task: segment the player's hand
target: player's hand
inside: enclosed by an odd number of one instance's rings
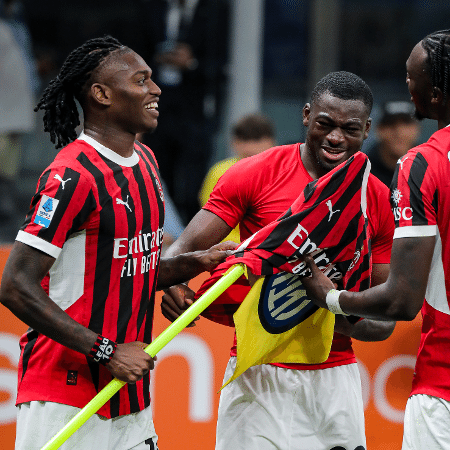
[[[207,250],[194,252],[196,254],[199,265],[200,264],[204,271],[210,271],[216,267],[220,263],[224,261],[228,256],[232,255],[234,250],[238,247],[237,243],[230,241],[225,241],[220,243],[213,246]]]
[[[161,311],[165,318],[172,322],[178,318],[187,308],[193,304],[195,294],[186,284],[180,284],[166,289],[164,295],[162,296]],[[187,327],[191,327],[195,326],[195,322],[201,317],[197,317]]]
[[[311,256],[308,255],[303,258],[307,266],[311,270],[312,276],[302,278],[302,283],[306,290],[308,297],[318,306],[327,309],[326,296],[329,291],[336,288],[335,284],[319,269]]]
[[[147,344],[140,342],[130,342],[132,343],[118,344],[112,360],[106,366],[114,377],[127,383],[134,384],[144,376],[148,372],[154,368],[154,361],[156,361],[156,356],[153,358],[144,351]]]

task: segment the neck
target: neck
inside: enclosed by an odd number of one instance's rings
[[[311,178],[315,180],[319,178],[324,175],[327,171],[321,169],[318,165],[309,151],[306,143],[300,144],[300,155],[303,165],[308,173],[311,177]]]
[[[125,158],[132,156],[134,149],[134,143],[136,139],[136,135],[119,130],[116,128],[112,128],[103,125],[99,126],[88,121],[85,121],[84,126],[84,132],[86,135],[91,137],[101,144]]]

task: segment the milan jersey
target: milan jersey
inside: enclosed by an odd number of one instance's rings
[[[422,313],[423,317],[421,340],[416,365],[411,395],[420,393],[435,396],[450,401],[450,309],[449,305],[450,293],[450,237],[449,233],[450,215],[450,126],[434,133],[427,142],[409,151],[399,162],[392,187],[391,200],[395,218],[396,227],[394,238],[429,236],[437,236]]]
[[[275,220],[288,210],[312,178],[306,170],[300,156],[300,143],[272,148],[252,157],[243,159],[230,168],[219,180],[204,208],[218,216],[233,228],[239,223],[242,242],[257,231]],[[367,197],[368,235],[371,244],[372,264],[389,264],[390,254],[394,225],[389,203],[389,189],[375,177],[370,174],[368,182]],[[232,324],[232,316],[250,288],[245,281],[238,280],[206,312],[205,316],[226,324]],[[335,333],[329,358],[324,363],[311,365],[299,364],[275,364],[284,367],[303,369],[318,369],[356,362],[349,337]],[[235,342],[230,355],[236,355]]]
[[[151,339],[154,299],[163,233],[164,201],[154,154],[147,148],[136,142],[133,156],[124,158],[82,133],[79,139],[62,149],[40,178],[36,192],[24,224],[18,234],[17,240],[42,251],[55,258],[55,262],[42,284],[49,297],[72,318],[84,326],[119,343],[138,341],[149,343]],[[82,354],[65,347],[30,328],[20,341],[21,353],[19,365],[18,404],[35,400],[56,402],[83,408],[112,378],[108,370]],[[149,405],[149,374],[135,384],[129,384],[118,392],[98,413],[109,418],[140,411]]]

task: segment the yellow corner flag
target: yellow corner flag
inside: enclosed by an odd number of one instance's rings
[[[307,297],[302,285],[300,277],[286,272],[282,272],[277,274],[263,277],[258,279],[233,317],[235,324],[237,339],[237,362],[234,374],[222,387],[224,387],[252,366],[269,363],[300,363],[317,364],[325,361],[328,357],[333,339],[335,316],[327,310],[315,306]]]

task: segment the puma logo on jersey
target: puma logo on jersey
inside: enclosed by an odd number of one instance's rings
[[[116,199],[116,204],[123,205],[131,212],[132,212],[132,210],[129,205],[128,202],[129,195],[127,195],[127,197],[126,201],[121,200],[123,199],[117,198]]]
[[[56,179],[61,182],[62,188],[64,191],[65,183],[71,180],[71,178],[69,178],[65,180],[63,180],[59,174],[55,174],[57,175],[54,175],[54,179]]]
[[[408,160],[408,156],[404,156],[406,157],[402,160],[400,157],[397,162],[399,165],[400,163],[400,170],[403,170],[403,164],[406,160],[407,158]]]
[[[333,211],[333,206],[331,200],[327,200],[326,203],[326,204],[328,208],[330,213],[329,214],[328,222],[330,222],[331,219],[333,214],[340,212],[340,210],[337,210]]]

